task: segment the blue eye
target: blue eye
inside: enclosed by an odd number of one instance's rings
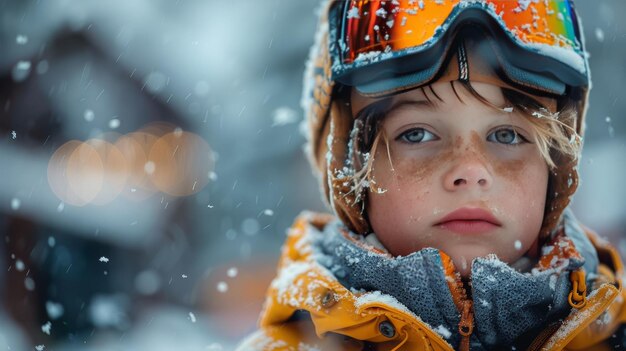
[[[423,128],[413,128],[404,132],[397,138],[405,142],[412,144],[420,143],[437,139],[437,137],[433,134]]]
[[[493,142],[510,145],[514,145],[523,143],[528,141],[524,137],[517,133],[514,129],[508,128],[499,129],[488,135],[487,140]]]

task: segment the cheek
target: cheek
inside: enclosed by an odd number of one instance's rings
[[[436,182],[436,171],[441,167],[440,159],[425,157],[420,158],[412,157],[394,157],[393,153],[388,153],[384,145],[376,152],[372,174],[372,179],[379,192],[369,191],[366,203],[366,209],[372,229],[392,252],[405,253],[401,249],[407,247],[407,239],[426,219],[428,213],[433,211],[433,207]]]
[[[434,185],[435,174],[441,163],[441,158],[431,157],[422,157],[408,156],[391,150],[387,152],[387,148],[384,144],[376,151],[372,171],[372,180],[379,193],[370,193],[369,198],[386,206],[386,212],[407,212],[422,203],[431,191]],[[377,210],[382,208],[384,206],[376,206]]]
[[[506,203],[506,210],[512,221],[518,225],[525,235],[537,235],[543,221],[547,191],[548,177],[548,166],[541,156],[538,153],[532,157],[519,160],[502,162],[495,167],[495,171],[498,176],[502,180],[501,184],[502,188],[501,194],[503,203]]]

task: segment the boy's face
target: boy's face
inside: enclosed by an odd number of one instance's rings
[[[468,276],[473,258],[494,254],[507,263],[511,263],[523,256],[536,241],[543,219],[548,179],[548,167],[535,144],[536,130],[518,111],[509,112],[499,111],[480,102],[457,82],[455,87],[463,102],[459,101],[448,81],[432,84],[433,89],[443,101],[439,101],[429,90],[416,89],[394,96],[387,114],[381,125],[388,141],[388,149],[382,139],[374,156],[373,179],[378,187],[386,191],[382,193],[369,192],[367,203],[367,212],[373,230],[388,250],[395,255],[406,255],[426,247],[437,248],[449,255],[463,276]],[[475,90],[497,106],[507,107],[500,87],[484,83],[472,83]],[[352,114],[375,101],[352,92]],[[432,103],[427,101],[424,91]]]

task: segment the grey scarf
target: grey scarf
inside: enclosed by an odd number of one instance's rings
[[[571,239],[584,260],[570,260],[562,267],[539,272],[522,273],[499,260],[494,256],[474,259],[471,269],[471,292],[474,309],[474,331],[470,340],[471,350],[490,350],[513,346],[526,347],[532,339],[524,336],[535,335],[548,325],[566,316],[570,310],[567,297],[571,287],[569,272],[583,266],[588,273],[597,271],[598,259],[594,248],[570,212],[566,211],[563,221],[566,236]],[[330,270],[342,284],[348,288],[365,291],[379,291],[394,297],[440,334],[453,346],[457,346],[461,338],[457,328],[461,319],[447,284],[439,250],[431,248],[423,249],[407,256],[394,258],[378,253],[356,244],[341,233],[347,229],[338,221],[329,223],[313,243],[317,261]]]

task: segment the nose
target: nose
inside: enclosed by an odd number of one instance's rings
[[[469,155],[466,153],[457,156],[454,160],[452,160],[453,163],[444,176],[444,188],[449,191],[455,191],[468,188],[475,188],[483,190],[489,189],[493,181],[493,178],[485,160],[474,154]]]

